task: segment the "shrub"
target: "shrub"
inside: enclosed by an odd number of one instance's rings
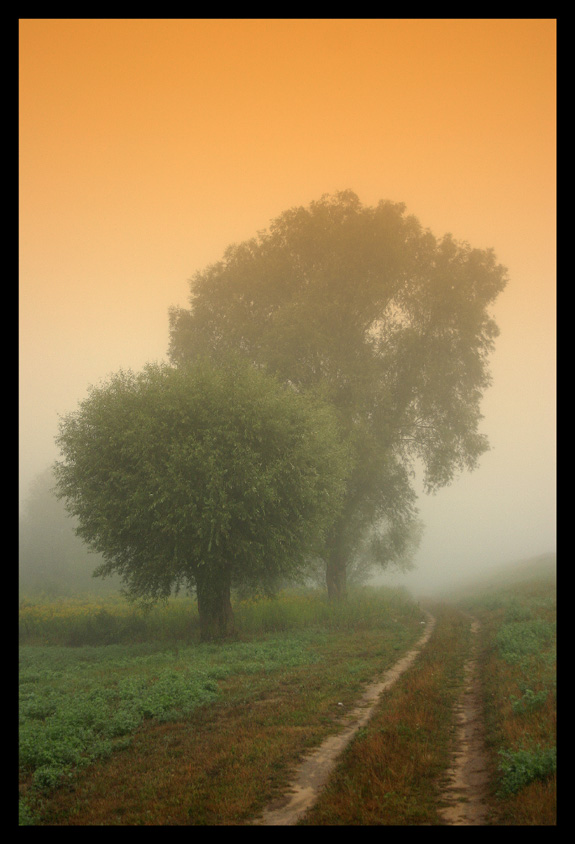
[[[499,768],[502,775],[499,791],[501,796],[508,796],[516,793],[534,780],[544,780],[556,773],[556,747],[543,748],[536,748],[532,750],[522,749],[515,751],[499,750],[500,761]]]
[[[548,693],[545,689],[538,692],[534,692],[530,689],[526,689],[521,698],[517,698],[513,695],[511,696],[512,708],[515,713],[521,713],[534,711],[543,705],[547,699]]]

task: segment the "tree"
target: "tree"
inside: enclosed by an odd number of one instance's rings
[[[338,510],[342,498],[348,461],[331,409],[298,393],[253,367],[233,360],[224,367],[197,361],[193,366],[176,368],[165,365],[147,365],[141,374],[119,372],[100,387],[92,389],[77,411],[62,419],[57,440],[64,459],[56,464],[57,493],[67,501],[67,508],[78,520],[78,534],[105,558],[96,575],[120,574],[128,596],[144,601],[164,598],[183,586],[196,590],[202,641],[233,632],[232,589],[237,584],[261,584],[270,588],[280,577],[298,571],[317,547]]]
[[[345,191],[285,212],[255,238],[227,249],[221,261],[196,274],[191,281],[190,308],[170,311],[170,359],[178,366],[207,353],[218,360],[235,351],[302,391],[317,390],[335,408],[355,456],[341,515],[330,532],[325,549],[327,586],[331,597],[344,596],[346,564],[377,523],[387,523],[393,541],[380,544],[382,565],[401,561],[412,536],[416,509],[412,478],[415,467],[422,468],[427,493],[450,483],[459,471],[474,469],[489,443],[479,431],[481,398],[490,381],[488,359],[499,331],[487,308],[506,285],[506,270],[497,264],[492,250],[474,249],[448,235],[438,239],[405,211],[403,204],[382,201],[375,207],[364,207],[353,192]]]

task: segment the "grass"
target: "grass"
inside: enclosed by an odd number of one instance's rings
[[[236,602],[238,638],[222,644],[199,644],[197,618],[189,602],[179,598],[145,615],[118,600],[23,601],[21,608],[20,689],[20,819],[22,825],[246,825],[284,791],[302,754],[339,729],[343,713],[357,701],[364,687],[389,669],[419,639],[423,612],[403,590],[376,588],[357,591],[345,606],[331,607],[317,592],[285,593],[274,599],[254,599]],[[431,639],[409,670],[385,693],[368,722],[345,751],[327,787],[300,825],[440,825],[441,788],[454,750],[454,713],[471,644],[470,616],[480,619],[479,665],[490,759],[492,825],[554,825],[556,821],[556,614],[554,581],[529,579],[434,605],[436,625]]]
[[[192,638],[198,626],[197,612],[190,599],[175,599],[146,611],[141,609],[119,596],[97,597],[90,594],[58,598],[37,596],[20,598],[19,623],[20,644],[42,644],[78,647],[84,645],[132,644],[150,642],[174,642]]]
[[[407,826],[440,824],[441,784],[453,747],[453,710],[461,688],[463,665],[470,646],[470,615],[481,620],[480,679],[483,690],[492,787],[490,825],[556,825],[556,600],[554,579],[534,579],[497,588],[497,592],[486,589],[472,598],[432,608],[437,620],[434,635],[410,671],[386,693],[368,724],[347,748],[327,788],[300,825],[386,825]]]
[[[543,579],[534,578],[465,600],[464,605],[482,621],[482,654],[481,667],[488,741],[495,769],[493,794],[500,825],[556,825],[556,585],[553,578]]]
[[[60,607],[47,603],[38,608],[28,601],[21,610],[35,622],[24,627],[24,637],[41,644],[22,644],[20,654],[21,823],[39,825],[172,825],[247,823],[286,784],[291,768],[303,751],[337,729],[341,704],[351,706],[367,682],[390,666],[419,637],[422,612],[402,591],[381,589],[360,591],[346,606],[335,610],[314,594],[246,602],[238,607],[239,639],[225,644],[203,644],[169,635],[170,618],[179,618],[173,607],[166,607],[167,619],[155,619],[151,630],[162,632],[159,640],[129,642],[135,628],[123,622],[126,608],[66,602]],[[109,628],[117,638],[121,629],[126,643],[69,646],[56,643],[86,637],[106,638],[106,625],[88,623],[104,610],[112,621]]]
[[[470,643],[470,624],[468,618],[453,608],[439,605],[432,608],[437,622],[432,638],[409,671],[386,692],[367,725],[357,736],[345,752],[329,785],[300,825],[392,825],[399,826],[434,825],[442,822],[438,813],[441,779],[449,763],[453,734],[453,711],[461,686],[464,662]]]
[[[195,602],[186,597],[173,598],[146,611],[118,596],[100,597],[81,595],[56,599],[49,597],[20,597],[19,634],[21,644],[78,646],[89,645],[132,644],[158,642],[166,644],[192,641],[199,636],[199,620]],[[376,627],[411,610],[412,600],[403,589],[358,589],[345,604],[337,606],[330,604],[321,593],[315,590],[287,591],[275,598],[257,597],[237,601],[233,606],[239,635],[257,635],[319,627],[325,630],[343,630]]]

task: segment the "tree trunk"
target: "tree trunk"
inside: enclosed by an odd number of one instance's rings
[[[346,565],[346,555],[338,548],[334,548],[330,550],[326,563],[326,579],[328,598],[329,602],[340,602],[345,600],[347,596]]]
[[[235,635],[235,627],[233,611],[231,603],[231,586],[229,574],[224,568],[214,572],[209,565],[198,569],[195,578],[200,627],[200,641],[205,642],[228,637]]]

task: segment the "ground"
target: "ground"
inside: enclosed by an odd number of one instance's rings
[[[466,665],[463,694],[457,710],[457,725],[456,748],[452,765],[448,772],[443,797],[446,803],[441,813],[446,825],[484,825],[489,819],[489,808],[487,800],[489,779],[487,763],[487,754],[485,745],[481,697],[476,658],[476,644]],[[479,624],[474,618],[471,627],[475,643],[478,637]]]
[[[477,670],[476,655],[479,624],[474,618],[471,627],[474,639],[471,655],[466,665],[463,689],[456,713],[456,746],[451,767],[447,773],[441,797],[442,807],[440,813],[445,825],[484,825],[489,818],[487,757],[485,748],[480,690]],[[356,708],[343,720],[344,726],[341,732],[329,738],[303,761],[284,797],[274,801],[255,822],[256,825],[294,825],[315,802],[335,766],[340,755],[356,733],[368,720],[383,691],[388,688],[409,668],[431,636],[436,621],[429,615],[424,633],[414,648],[388,671],[382,681],[369,686]]]
[[[273,802],[255,822],[256,825],[294,825],[314,803],[321,790],[325,785],[341,753],[356,733],[368,720],[383,691],[391,686],[411,665],[430,637],[436,621],[430,615],[423,634],[414,648],[410,651],[387,672],[382,680],[369,686],[355,709],[344,718],[344,728],[342,732],[328,738],[311,754],[304,760],[288,790],[286,796]]]

